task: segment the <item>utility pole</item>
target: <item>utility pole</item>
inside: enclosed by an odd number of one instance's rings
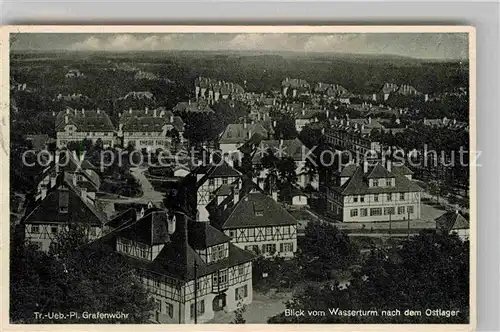
[[[408,235],[408,241],[410,237],[410,214],[409,207],[407,207],[408,217],[408,232],[407,237]]]
[[[194,324],[197,324],[197,290],[198,292],[197,285],[197,263],[195,260],[194,265]]]
[[[389,239],[392,245],[392,213],[390,212],[392,212],[390,209],[389,214]]]

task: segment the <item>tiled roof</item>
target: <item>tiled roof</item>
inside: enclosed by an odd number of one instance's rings
[[[64,131],[65,125],[74,125],[79,132],[109,132],[115,130],[114,126],[106,112],[101,110],[75,110],[68,107],[67,111],[63,111],[59,112],[56,118],[56,131]],[[68,117],[68,123],[65,122],[66,116]]]
[[[392,169],[392,173],[393,173],[396,175],[403,175],[401,176],[408,175],[412,175],[415,173],[409,169],[409,168],[402,164],[400,165],[394,165],[393,163]]]
[[[376,179],[381,178],[391,178],[396,177],[378,162],[373,168],[371,171],[367,176],[367,178],[372,178]]]
[[[297,222],[293,216],[284,209],[281,205],[265,194],[257,192],[252,192],[241,198],[237,204],[233,207],[224,211],[222,228],[226,229],[252,227],[278,226],[283,225],[295,225]]]
[[[250,138],[249,135],[259,134],[263,136],[263,137],[267,137],[268,132],[261,123],[256,123],[253,124],[249,123],[245,124],[239,123],[235,123],[231,124],[228,124],[225,129],[220,138],[219,143],[220,144],[242,143]]]
[[[167,219],[168,217],[166,211],[159,211],[155,209],[151,209],[146,212],[144,217],[138,222],[132,221],[131,225],[125,228],[120,234],[130,239],[133,239],[145,244],[152,245],[162,244],[166,243],[171,239],[167,231]]]
[[[423,191],[420,187],[404,176],[391,173],[395,178],[395,185],[390,187],[369,187],[368,182],[363,172],[363,167],[358,166],[356,170],[350,179],[340,187],[336,186],[331,186],[330,188],[344,195],[348,195],[377,194],[381,193],[416,192]]]
[[[197,249],[201,249],[220,244],[228,242],[232,239],[221,232],[217,230],[207,222],[193,222],[189,224],[189,243],[193,248]]]
[[[149,115],[135,115],[131,116],[126,112],[121,116],[120,122],[123,126],[122,131],[139,132],[162,132],[164,125],[172,125],[175,129],[182,133],[184,129],[184,123],[182,119],[178,116],[173,116],[172,118],[173,122],[170,122],[171,118],[168,114],[160,117],[158,114],[156,117],[150,111]],[[167,113],[172,114],[171,111]]]
[[[443,230],[447,232],[452,230],[465,229],[469,229],[469,221],[466,219],[459,213],[455,211],[450,211],[435,219],[436,223],[436,228]]]
[[[229,238],[214,228],[208,225],[195,225],[196,222],[191,220],[181,213],[175,213],[175,231],[167,237],[159,238],[164,244],[163,248],[155,259],[151,261],[127,256],[132,266],[144,270],[172,277],[182,281],[186,281],[194,279],[195,275],[199,277],[213,273],[221,269],[245,263],[254,259],[255,255],[247,251],[238,248],[229,242]],[[197,248],[207,248],[202,245],[220,244],[225,242],[229,243],[229,257],[212,263],[205,263],[193,247],[194,242]],[[106,235],[101,241],[108,241],[112,242],[117,236],[128,235],[127,230],[123,228]],[[148,228],[149,221],[144,218],[130,224],[133,226]]]
[[[281,85],[285,87],[297,88],[304,87],[309,87],[309,83],[306,81],[302,79],[292,78],[287,78],[282,81]]]
[[[172,109],[176,112],[184,112],[205,113],[214,113],[213,109],[210,108],[208,104],[204,103],[190,102],[180,102]]]

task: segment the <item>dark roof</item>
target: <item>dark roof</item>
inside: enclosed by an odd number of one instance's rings
[[[436,223],[436,228],[437,228],[446,232],[450,232],[452,230],[465,229],[469,229],[469,221],[462,216],[461,214],[456,211],[450,211],[435,219]]]
[[[232,143],[242,143],[250,138],[256,134],[258,134],[264,137],[267,137],[268,132],[262,124],[258,123],[251,124],[251,123],[246,124],[240,123],[235,123],[231,124],[228,124],[225,129],[220,138],[219,143],[225,144]]]
[[[179,112],[192,112],[199,113],[197,112],[208,113],[214,113],[213,109],[210,108],[208,104],[204,103],[200,103],[194,102],[188,101],[190,102],[179,102],[173,109],[174,111]]]
[[[397,175],[412,175],[415,173],[409,169],[409,168],[402,164],[400,165],[394,165],[393,163],[392,169],[392,173],[396,174]]]
[[[35,134],[33,135],[28,135],[26,136],[26,140],[30,141],[32,143],[34,151],[35,150],[41,150],[44,148],[48,141],[49,137],[47,134]]]
[[[330,186],[330,188],[344,195],[357,195],[386,193],[409,192],[419,192],[423,190],[416,184],[404,176],[391,173],[395,179],[395,185],[390,187],[369,187],[368,182],[363,173],[363,167],[358,166],[353,175],[341,186]]]
[[[145,211],[145,216],[138,222],[132,219],[130,222],[132,224],[119,233],[126,238],[133,239],[145,244],[152,245],[163,244],[168,242],[170,238],[167,229],[167,222],[168,216],[166,211],[159,211],[156,209]]]
[[[373,168],[367,177],[368,178],[372,178],[376,179],[381,178],[391,178],[396,177],[378,162]]]
[[[166,111],[163,107],[151,110],[135,110],[131,109],[123,113],[120,118],[120,123],[123,124],[122,131],[128,131],[151,132],[149,131],[162,132],[164,125],[171,125],[179,131],[182,132],[184,129],[184,123],[181,117],[172,115],[174,114],[170,111]]]
[[[270,197],[264,194],[257,192],[252,192],[241,198],[237,204],[233,207],[224,211],[223,222],[222,228],[225,229],[238,228],[257,227],[288,225],[295,225],[297,222],[290,213],[289,213],[279,204]]]
[[[92,204],[86,202],[76,193],[64,185],[62,185],[47,193],[47,196],[29,213],[24,222],[29,223],[54,224],[61,223],[77,223],[88,224],[94,226],[102,226],[104,222],[103,215],[96,213],[95,208],[93,209],[88,205]],[[60,201],[67,201],[67,213],[62,213],[59,208],[60,205]],[[62,195],[67,195],[67,198],[60,196]]]
[[[217,165],[209,166],[201,166],[197,168],[194,172],[198,174],[205,174],[205,176],[200,180],[199,184],[204,183],[207,178],[212,178],[235,177],[241,177],[243,173],[241,173],[231,166],[225,161]]]
[[[252,164],[260,163],[261,159],[265,155],[265,151],[270,148],[272,150],[276,157],[292,157],[296,161],[304,161],[309,149],[297,138],[290,140],[261,140],[259,147],[252,157]]]
[[[101,110],[77,110],[69,108],[65,111],[59,112],[56,118],[56,131],[63,131],[66,125],[74,125],[78,132],[109,132],[115,130],[114,126],[106,112]],[[66,115],[68,119],[68,123],[66,124]]]
[[[151,261],[128,256],[129,262],[136,268],[146,270],[150,272],[169,276],[179,280],[186,281],[194,279],[195,273],[198,277],[210,274],[218,270],[245,263],[255,258],[255,255],[247,251],[238,248],[229,242],[229,238],[214,228],[207,224],[203,225],[196,225],[198,222],[192,220],[181,213],[175,213],[175,222],[176,224],[174,232],[165,236],[159,236],[158,239],[164,246],[156,258]],[[229,257],[220,260],[212,263],[205,263],[193,246],[193,242],[196,242],[196,247],[205,249],[204,244],[208,246],[227,242],[229,246]],[[109,234],[101,239],[103,241],[108,241],[124,234],[129,234],[126,226],[122,228]],[[143,218],[130,224],[129,227],[140,226],[144,227],[148,229],[150,223],[148,218]],[[159,234],[163,234],[162,230]]]
[[[219,231],[213,227],[207,222],[192,222],[189,226],[189,243],[193,248],[197,249],[201,249],[231,241],[231,238]]]

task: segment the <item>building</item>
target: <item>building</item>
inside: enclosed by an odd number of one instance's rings
[[[424,125],[436,128],[446,128],[454,130],[462,129],[467,131],[469,130],[469,126],[467,122],[458,121],[455,119],[449,119],[445,117],[441,118],[443,119],[424,119],[423,122]]]
[[[281,84],[282,90],[282,95],[285,96],[290,96],[294,98],[301,95],[305,95],[309,94],[310,90],[310,86],[308,82],[302,79],[292,78],[288,78],[288,77],[283,80]]]
[[[77,69],[70,69],[65,75],[66,78],[75,78],[82,77],[85,75],[82,73]]]
[[[406,220],[420,219],[420,212],[421,188],[412,181],[412,172],[405,165],[394,165],[388,160],[384,167],[381,162],[373,163],[364,160],[362,165],[351,164],[346,166],[339,172],[333,172],[326,181],[322,183],[320,190],[325,199],[326,207],[326,213],[337,220],[344,222],[366,222]]]
[[[232,82],[227,82],[222,80],[218,80],[211,78],[201,77],[201,76],[195,79],[195,96],[196,100],[203,99],[209,100],[211,103],[216,102],[221,99],[233,99],[237,97],[242,96],[245,92],[242,86],[236,83]]]
[[[106,224],[107,220],[105,213],[95,204],[95,193],[87,191],[86,186],[79,187],[78,174],[62,173],[57,176],[55,185],[49,189],[45,188],[41,190],[41,195],[34,203],[23,222],[26,240],[37,245],[41,251],[48,252],[52,246],[57,245],[57,240],[60,233],[66,232],[71,229],[78,228],[82,231],[89,241],[95,240],[104,234],[107,230]]]
[[[336,98],[340,97],[340,96],[348,93],[348,90],[342,86],[337,84],[332,84],[320,82],[318,82],[315,87],[314,89],[314,93],[320,95],[324,97],[332,98]]]
[[[198,102],[194,102],[190,100],[186,101],[188,102],[179,102],[173,109],[174,112],[179,113],[214,113],[214,111],[209,105],[206,101],[201,100]]]
[[[233,153],[238,152],[238,149],[254,135],[258,135],[262,138],[267,138],[269,134],[267,129],[260,123],[247,123],[246,121],[243,123],[228,124],[223,132],[220,136],[219,141],[219,148],[223,154],[229,153]]]
[[[123,147],[127,147],[131,143],[137,150],[146,149],[149,151],[154,151],[158,149],[164,149],[170,147],[174,136],[178,136],[177,139],[181,142],[183,141],[184,123],[182,119],[178,116],[174,116],[173,113],[162,108],[150,110],[146,108],[143,110],[136,110],[130,109],[122,114],[121,113],[118,134],[119,137],[123,137]],[[175,129],[176,133],[171,132]]]
[[[436,225],[436,230],[443,234],[456,234],[464,241],[469,240],[469,232],[470,226],[469,221],[460,214],[458,210],[454,211],[450,211],[435,219]]]
[[[383,96],[383,101],[387,101],[390,95],[395,92],[399,89],[398,85],[394,83],[385,83],[381,90],[382,98]]]
[[[57,148],[65,148],[69,142],[76,142],[81,143],[84,139],[91,140],[94,145],[99,139],[102,141],[104,147],[113,147],[115,138],[114,139],[115,128],[106,112],[98,109],[96,110],[87,110],[83,109],[79,110],[68,108],[65,110],[58,113],[56,118]]]
[[[406,96],[417,96],[422,94],[412,86],[407,84],[404,84],[400,86],[396,92],[398,94]]]
[[[240,248],[262,254],[267,257],[278,257],[292,258],[297,249],[297,222],[293,216],[277,202],[277,192],[273,190],[272,197],[255,190],[240,196],[243,191],[236,186],[218,195],[211,204],[211,222],[231,238],[231,242]]]
[[[324,136],[325,142],[340,150],[347,150],[355,154],[365,155],[369,152],[380,152],[381,150],[380,143],[372,140],[370,136],[371,130],[379,128],[379,123],[382,128],[384,127],[379,122],[377,126],[370,117],[369,119],[354,119],[354,122],[348,119],[335,119],[330,121],[331,126],[325,129]]]
[[[264,188],[265,182],[269,174],[269,170],[262,167],[262,158],[268,154],[270,149],[274,156],[281,159],[281,158],[290,157],[294,160],[296,165],[297,183],[298,186],[304,188],[310,184],[317,189],[317,179],[310,174],[309,174],[306,163],[308,155],[311,159],[313,156],[308,154],[310,150],[297,138],[290,140],[262,140],[256,147],[252,157],[252,164],[255,170],[260,170],[253,179],[254,182],[258,184],[260,188]]]
[[[237,184],[241,189],[241,184],[242,174],[230,165],[231,162],[227,160],[221,162],[212,164],[207,166],[203,165],[196,168],[191,174],[186,177],[186,183],[192,180],[195,184],[195,188],[188,188],[188,185],[185,186],[189,193],[193,192],[196,196],[188,198],[190,203],[196,202],[196,221],[209,221],[209,213],[206,207],[215,196],[215,193],[221,186],[231,184]]]
[[[182,213],[150,208],[138,217],[134,210],[127,211],[110,222],[116,229],[107,236],[106,242],[111,244],[117,252],[127,258],[141,280],[152,296],[156,304],[156,309],[153,320],[159,323],[203,323],[212,320],[216,311],[223,310],[227,312],[234,311],[240,304],[248,304],[252,302],[252,261],[255,255],[232,244],[228,236],[206,223],[192,220]]]
[[[311,123],[317,122],[318,120],[317,116],[320,111],[321,110],[313,109],[308,109],[302,108],[301,112],[296,114],[294,118],[295,120],[295,128],[298,133],[302,131],[304,127]]]

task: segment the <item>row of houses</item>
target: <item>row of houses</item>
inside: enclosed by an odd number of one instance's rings
[[[232,82],[227,82],[222,80],[218,80],[213,78],[203,77],[196,77],[194,84],[195,88],[195,96],[196,100],[204,99],[216,102],[222,99],[226,99],[235,98],[239,97],[245,93],[244,88],[240,85],[236,83]]]
[[[182,119],[164,108],[137,110],[130,109],[120,114],[119,121],[119,126],[117,130],[106,112],[101,110],[87,110],[83,109],[79,110],[67,108],[66,110],[58,113],[56,117],[57,148],[65,148],[69,142],[80,142],[85,139],[90,140],[95,144],[98,140],[102,141],[104,147],[113,147],[116,143],[118,138],[123,141],[123,146],[133,145],[137,149],[145,149],[155,150],[159,148],[165,148],[172,140],[172,129],[176,130],[181,141],[184,130],[184,123]]]

